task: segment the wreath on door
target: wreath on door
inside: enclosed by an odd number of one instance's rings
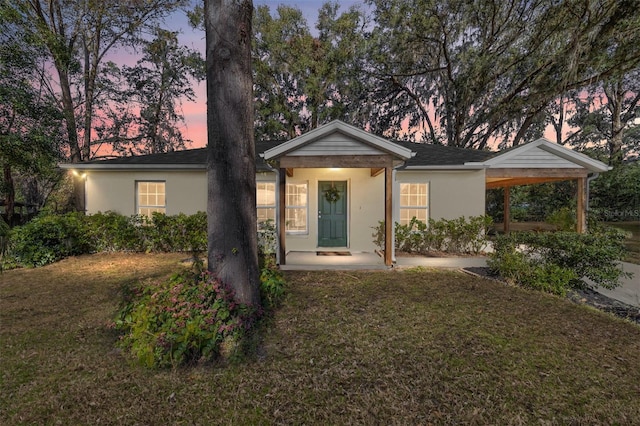
[[[324,193],[325,198],[328,202],[333,203],[337,202],[340,198],[340,194],[338,188],[332,185],[329,189],[325,190]]]

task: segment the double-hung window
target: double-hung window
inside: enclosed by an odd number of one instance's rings
[[[285,191],[285,228],[287,233],[295,233],[299,234],[308,232],[308,184],[306,183],[287,183]],[[275,222],[276,216],[276,186],[275,182],[256,182],[257,220],[259,224],[270,220]]]
[[[166,186],[164,181],[136,181],[136,194],[137,204],[136,208],[137,214],[151,217],[154,212],[162,213],[166,213]]]
[[[288,233],[304,234],[308,232],[308,182],[302,183],[286,183],[286,197],[285,228]]]
[[[257,220],[259,224],[270,220],[275,222],[276,202],[276,186],[274,182],[256,182],[256,189],[257,213]]]
[[[426,223],[429,217],[428,194],[428,183],[400,183],[399,223],[407,226],[414,217],[419,220]]]

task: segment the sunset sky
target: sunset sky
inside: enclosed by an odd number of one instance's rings
[[[194,85],[194,90],[198,98],[196,103],[185,101],[182,107],[187,127],[182,130],[185,138],[193,141],[191,148],[202,147],[206,145],[207,138],[206,131],[206,87],[204,82]],[[181,12],[176,14],[166,21],[167,29],[181,32],[180,39],[181,43],[191,48],[197,49],[204,54],[205,48],[205,33],[193,30],[189,25],[185,14]],[[254,0],[254,7],[265,5],[269,6],[270,10],[275,13],[277,6],[281,4],[296,7],[302,11],[311,29],[315,28],[318,10],[324,2],[303,0],[295,1],[259,0]],[[346,10],[353,5],[362,4],[361,1],[352,0],[340,1],[341,10]]]

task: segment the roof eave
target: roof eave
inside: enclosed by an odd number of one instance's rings
[[[206,164],[109,164],[89,163],[85,164],[81,163],[62,163],[58,165],[61,169],[70,170],[102,170],[109,171],[113,170],[122,171],[129,170],[133,171],[138,170],[206,170]]]

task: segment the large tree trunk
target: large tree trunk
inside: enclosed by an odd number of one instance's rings
[[[253,9],[252,0],[205,0],[205,11],[207,80],[208,172],[208,270],[234,289],[238,302],[256,304],[260,303],[257,243],[254,134],[253,125],[253,106],[251,60],[251,22]]]

